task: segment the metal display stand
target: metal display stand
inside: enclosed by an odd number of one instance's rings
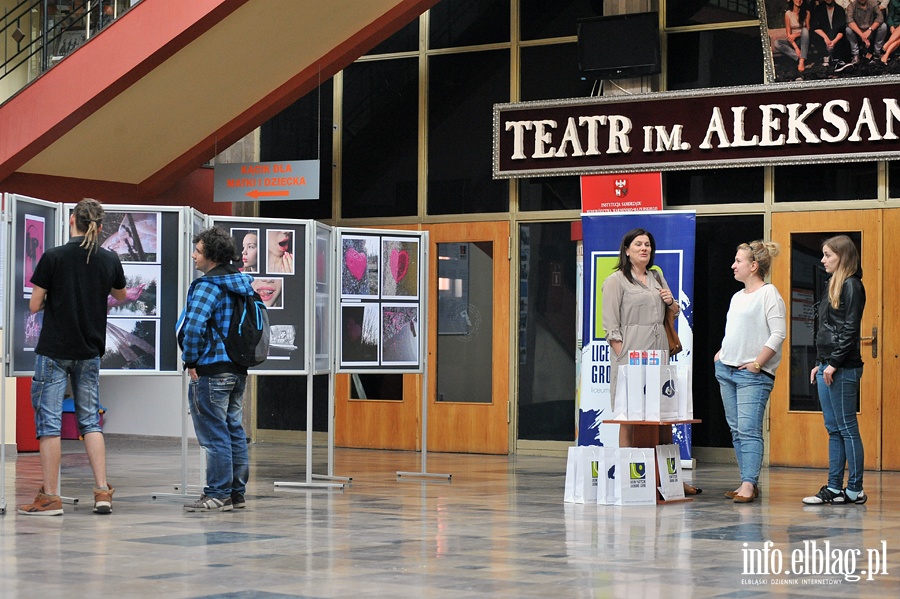
[[[188,391],[189,379],[186,371],[182,376],[181,443],[181,474],[180,483],[173,484],[174,490],[179,492],[151,492],[151,499],[176,499],[183,500],[199,498],[206,481],[201,480],[200,485],[188,485],[187,478],[188,443],[188,426],[189,408]],[[201,451],[201,479],[205,478],[205,461]],[[197,489],[196,492],[188,492],[192,487]]]
[[[334,285],[335,279],[332,265],[334,253],[333,229],[318,222],[308,228],[306,260],[306,297],[306,326],[304,332],[305,355],[307,368],[305,480],[300,482],[274,481],[274,489],[288,488],[315,489],[329,490],[342,489],[353,480],[349,477],[334,476],[334,389],[333,342],[329,343],[323,359],[317,359],[318,352],[326,348],[316,347],[316,329],[321,326],[333,331],[333,318],[320,322],[316,319],[318,285],[322,283],[323,293],[328,294],[327,305],[333,305]],[[313,424],[314,378],[317,374],[328,374],[328,428],[327,449],[328,455],[327,474],[313,474]],[[322,264],[318,263],[317,258],[321,249]],[[319,241],[323,242],[323,248],[318,248]]]
[[[414,478],[430,478],[451,480],[452,474],[447,474],[429,473],[427,470],[427,423],[428,401],[428,384],[427,369],[423,369],[422,375],[422,393],[421,458],[421,469],[417,472],[408,472],[400,471],[396,472],[398,480],[410,480]],[[421,327],[425,343],[427,348],[428,326]]]
[[[5,437],[6,423],[6,378],[7,362],[4,357],[3,374],[3,379],[0,383],[0,516],[6,513],[6,501],[5,497],[6,487],[6,441]]]

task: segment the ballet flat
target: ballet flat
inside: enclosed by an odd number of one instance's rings
[[[730,493],[734,502],[737,503],[751,503],[760,496],[759,486],[754,485],[752,496],[748,497],[741,496],[734,492],[726,492],[726,496]]]

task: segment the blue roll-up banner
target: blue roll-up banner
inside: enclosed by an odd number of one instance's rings
[[[652,232],[656,243],[655,266],[661,269],[681,308],[676,325],[684,350],[672,359],[673,364],[691,366],[693,350],[693,303],[696,219],[695,211],[661,211],[617,213],[587,214],[582,216],[584,269],[583,325],[579,392],[577,445],[593,445],[618,446],[618,424],[603,424],[603,420],[612,418],[609,378],[611,362],[609,345],[601,323],[602,285],[607,276],[613,273],[617,262],[621,240],[628,230],[639,227]],[[691,460],[690,425],[675,425],[674,436],[681,449],[682,459]]]

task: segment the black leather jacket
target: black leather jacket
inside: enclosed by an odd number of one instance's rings
[[[860,351],[861,321],[866,301],[865,290],[861,280],[862,272],[859,270],[845,281],[842,288],[839,308],[835,309],[831,306],[827,292],[827,287],[830,276],[826,281],[826,291],[818,307],[818,327],[816,337],[817,359],[818,363],[826,363],[836,368],[854,368],[863,366]]]

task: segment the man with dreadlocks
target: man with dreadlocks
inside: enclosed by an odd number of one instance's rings
[[[69,219],[70,239],[66,244],[46,251],[38,262],[31,279],[33,290],[29,305],[31,312],[44,311],[42,330],[35,350],[36,358],[31,394],[40,453],[43,484],[33,503],[19,506],[18,514],[41,516],[63,515],[59,491],[62,406],[67,380],[71,379],[78,422],[94,477],[94,513],[110,514],[114,489],[107,482],[105,444],[99,420],[99,375],[100,359],[105,352],[108,295],[120,301],[126,297],[126,281],[122,265],[114,253],[99,247],[98,240],[104,214],[101,204],[94,199],[85,199],[77,204]]]

